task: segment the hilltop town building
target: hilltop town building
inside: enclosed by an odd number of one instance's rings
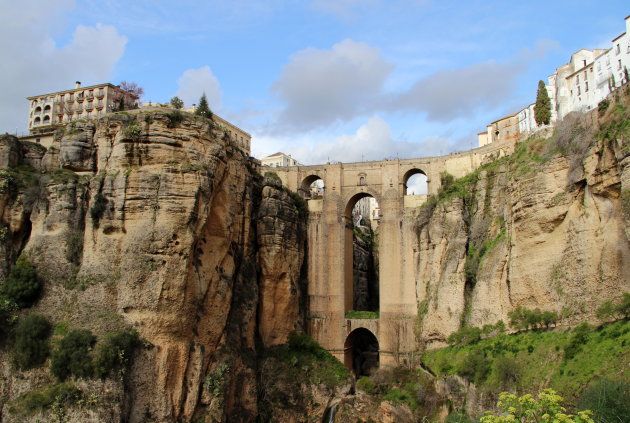
[[[626,16],[625,21],[626,31],[612,40],[611,47],[607,49],[581,49],[573,54],[569,62],[557,68],[553,74],[548,77],[548,82],[546,86],[552,107],[551,114],[551,125],[562,119],[571,112],[586,112],[593,109],[616,88],[628,82],[628,74],[630,67],[630,16]],[[545,127],[537,125],[534,120],[533,104],[524,108],[515,115],[504,117],[488,125],[487,131],[478,133],[478,141],[480,147],[490,143],[522,138]],[[511,118],[516,116],[517,126],[515,127]]]
[[[85,87],[81,87],[81,83],[77,81],[74,89],[28,97],[30,105],[29,109],[28,128],[31,133],[45,131],[54,125],[81,119],[92,119],[113,111],[120,96],[129,94],[119,87],[109,83],[102,84]]]
[[[260,159],[262,166],[275,167],[297,166],[301,166],[303,165],[289,155],[279,152],[274,154]]]

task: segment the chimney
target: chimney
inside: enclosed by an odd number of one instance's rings
[[[75,89],[77,89],[81,87],[81,83],[80,81],[76,81],[75,84]]]

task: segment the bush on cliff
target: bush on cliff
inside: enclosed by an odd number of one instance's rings
[[[75,330],[69,332],[60,342],[57,348],[52,355],[51,369],[52,373],[58,380],[62,381],[66,380],[69,376],[88,378],[93,375],[94,368],[90,352],[96,341],[96,337],[89,331],[85,330]]]
[[[34,265],[24,256],[20,256],[15,264],[11,269],[7,278],[0,291],[7,299],[13,302],[22,308],[30,306],[38,299],[41,291],[41,283],[39,279]]]
[[[133,331],[124,331],[106,335],[105,339],[98,349],[94,364],[95,375],[100,378],[104,378],[110,375],[113,371],[118,370],[122,372],[130,362],[137,347],[141,346],[141,341],[137,332]]]
[[[39,390],[28,392],[21,395],[15,400],[11,404],[9,408],[10,413],[19,416],[29,416],[41,411],[55,407],[61,410],[65,407],[76,403],[82,398],[82,391],[77,388],[74,384],[68,383],[56,383]],[[66,421],[61,419],[58,421]]]
[[[38,366],[44,363],[49,353],[49,339],[52,327],[45,316],[38,314],[29,314],[19,321],[15,330],[15,340],[13,358],[15,365],[19,368],[23,370]]]
[[[593,418],[596,423],[630,422],[630,383],[625,381],[613,380],[603,378],[590,385],[578,400],[577,405],[578,409],[588,409],[594,412]]]

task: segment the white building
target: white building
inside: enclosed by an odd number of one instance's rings
[[[613,75],[614,74],[615,86],[619,86],[627,82],[627,75],[630,70],[630,15],[625,18],[626,31],[614,39],[612,41],[612,45],[610,57]]]
[[[532,133],[539,129],[539,128],[535,120],[534,109],[535,104],[530,104],[530,105],[518,112],[518,129],[520,134],[527,134]]]
[[[303,165],[291,157],[291,155],[287,155],[281,152],[279,152],[274,154],[260,159],[262,166],[275,167],[297,166],[301,166]]]

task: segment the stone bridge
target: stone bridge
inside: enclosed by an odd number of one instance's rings
[[[375,357],[384,365],[402,364],[412,358],[418,344],[414,332],[418,311],[417,291],[421,289],[416,282],[419,269],[417,261],[417,237],[415,224],[419,206],[426,201],[426,195],[405,195],[407,180],[416,173],[426,174],[429,194],[437,193],[440,186],[440,174],[445,171],[457,177],[464,176],[492,158],[509,153],[514,148],[512,143],[496,143],[462,153],[436,157],[272,168],[288,188],[301,194],[308,199],[309,212],[308,227],[308,296],[309,302],[308,331],[313,338],[350,368],[356,365],[356,350],[362,342],[373,340],[378,349]],[[380,208],[378,231],[379,317],[374,319],[357,319],[345,318],[353,305],[353,234],[352,209],[358,200],[367,196],[375,197]],[[323,181],[325,188],[315,195],[310,191],[311,184],[319,179]]]

